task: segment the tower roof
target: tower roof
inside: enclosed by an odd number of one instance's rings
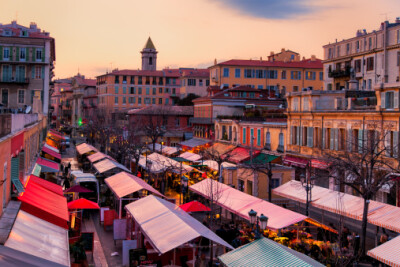
[[[149,37],[144,48],[145,49],[152,49],[156,50],[156,49],[150,37]]]

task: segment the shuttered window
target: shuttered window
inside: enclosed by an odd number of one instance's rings
[[[18,193],[23,192],[24,190],[23,186],[19,178],[19,157],[15,157],[11,159],[11,180],[16,189],[17,189]]]

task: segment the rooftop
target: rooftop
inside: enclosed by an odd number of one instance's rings
[[[321,60],[317,59],[313,60],[310,58],[311,59],[306,59],[301,61],[291,62],[276,61],[256,60],[250,60],[234,59],[223,62],[215,65],[226,66],[233,66],[256,67],[272,67],[293,68],[297,68],[318,69],[322,69],[323,65]]]
[[[160,106],[150,106],[139,109],[133,109],[129,111],[128,110],[128,114],[135,115],[153,115],[157,114],[164,115],[174,115],[189,116],[193,116],[194,112],[194,107],[192,106],[172,106],[167,108]]]
[[[149,37],[144,47],[144,49],[151,49],[156,50],[156,49],[150,37]]]
[[[7,37],[35,38],[52,39],[49,34],[48,32],[42,31],[41,30],[41,29],[37,27],[37,24],[32,22],[29,27],[27,27],[17,24],[17,21],[13,21],[9,24],[5,24],[5,25],[0,24],[0,36]]]

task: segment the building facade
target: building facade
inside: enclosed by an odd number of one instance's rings
[[[3,107],[15,110],[15,112],[26,110],[27,106],[31,106],[35,112],[39,112],[48,113],[49,105],[49,91],[50,81],[53,76],[53,72],[55,57],[55,43],[53,38],[46,32],[40,30],[35,23],[31,23],[29,27],[25,27],[16,23],[16,21],[12,21],[11,24],[0,25],[0,66],[1,74],[0,79],[1,103]]]
[[[210,73],[208,69],[181,69],[182,73],[180,78],[181,82],[180,81],[181,86],[180,91],[180,98],[184,98],[190,94],[193,94],[198,96],[203,97],[207,95],[207,89],[210,84],[210,80],[209,79]]]
[[[215,62],[215,64],[209,68],[210,72],[211,85],[218,86],[225,88],[235,87],[239,85],[247,85],[253,88],[271,91],[278,95],[284,95],[288,92],[298,92],[304,90],[304,88],[317,90],[322,89],[323,83],[323,73],[321,60],[313,56],[308,59],[304,59],[300,60],[300,56],[296,53],[289,50],[282,49],[281,53],[270,55],[268,60],[238,60],[234,59],[219,63]]]

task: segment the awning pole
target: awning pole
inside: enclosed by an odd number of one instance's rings
[[[122,213],[122,199],[120,199],[119,202],[119,219],[121,219]]]
[[[173,253],[173,265],[175,265],[176,249],[177,248],[174,248]]]

